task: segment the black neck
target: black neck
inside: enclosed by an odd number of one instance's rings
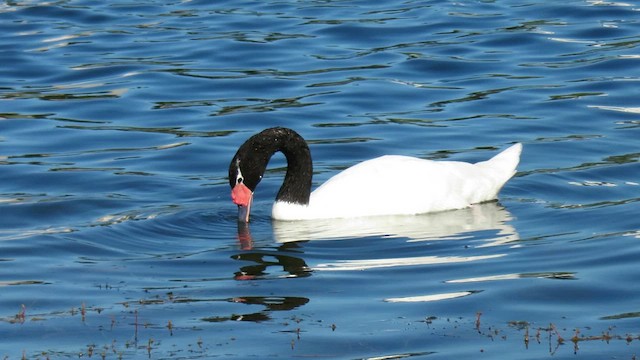
[[[275,200],[305,205],[309,203],[312,179],[312,162],[310,153],[307,143],[301,136],[291,129],[278,127],[267,129],[251,137],[241,146],[233,160],[231,166],[238,161],[245,183],[250,189],[254,191],[261,178],[272,155],[279,151],[285,155],[287,162],[287,171],[282,185]]]

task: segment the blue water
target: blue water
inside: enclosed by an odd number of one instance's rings
[[[245,1],[24,1],[0,3],[0,294],[0,356],[10,358],[150,358],[154,359],[281,358],[393,359],[402,358],[634,359],[640,352],[640,266],[640,145],[640,6],[628,1]],[[287,163],[277,155],[257,192],[250,228],[238,227],[226,177],[228,163],[239,145],[253,133],[271,126],[291,126],[309,141],[314,160],[316,186],[344,167],[385,153],[431,158],[480,162],[516,141],[525,144],[518,175],[501,191],[500,201],[465,210],[405,218],[310,223],[272,223],[268,215]],[[406,179],[411,186],[420,186],[418,179]]]

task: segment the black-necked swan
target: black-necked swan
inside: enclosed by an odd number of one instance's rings
[[[312,161],[309,148],[305,140],[293,130],[281,127],[267,128],[251,137],[239,147],[229,166],[229,180],[232,200],[238,207],[238,220],[248,222],[254,191],[261,180],[272,155],[279,151],[285,155],[287,162],[286,174],[272,209],[272,218],[279,220],[302,220],[389,215],[410,215],[465,208],[474,204],[496,199],[498,193],[505,183],[515,174],[522,148],[519,142],[488,160],[474,164],[455,161],[435,161],[406,156],[386,155],[359,163],[335,175],[312,192]]]

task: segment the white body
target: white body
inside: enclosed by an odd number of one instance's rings
[[[276,201],[273,206],[272,217],[278,220],[301,220],[389,215],[409,215],[465,208],[473,204],[496,199],[498,193],[503,186],[514,174],[519,161],[522,145],[516,144],[487,161],[474,164],[452,161],[434,161],[405,156],[388,155],[365,161],[349,168],[334,176],[311,193],[309,205],[302,205]]]

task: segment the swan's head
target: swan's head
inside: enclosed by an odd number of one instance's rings
[[[238,220],[241,221],[248,222],[249,218],[251,204],[255,187],[250,188],[246,185],[244,176],[238,163],[236,166],[230,166],[229,177],[230,185],[232,189],[231,194],[232,200],[238,207]]]
[[[238,207],[238,221],[249,222],[250,210],[254,191],[261,180],[265,171],[269,158],[264,156],[261,147],[255,147],[255,142],[247,141],[240,147],[229,165],[229,183],[232,190],[231,195],[233,201]]]

